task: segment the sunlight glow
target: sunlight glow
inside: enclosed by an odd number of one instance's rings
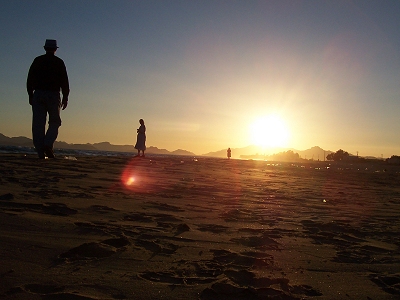
[[[255,121],[250,127],[251,141],[256,145],[264,147],[282,147],[287,145],[289,138],[289,131],[285,123],[281,117],[277,115],[269,115],[260,118]]]

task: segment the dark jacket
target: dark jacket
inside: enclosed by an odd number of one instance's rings
[[[33,62],[30,68],[28,73],[27,84],[27,91],[30,96],[33,95],[34,90],[60,91],[60,88],[64,96],[68,96],[69,92],[69,82],[67,73],[65,65],[63,60],[53,54],[47,53],[46,54],[36,57]]]

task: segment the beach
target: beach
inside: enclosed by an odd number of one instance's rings
[[[93,156],[61,157],[54,160],[39,160],[32,154],[0,154],[0,298],[13,299],[222,299],[400,299],[400,167],[334,164],[326,162],[298,163],[276,163],[263,161],[174,156],[149,156],[145,158]]]

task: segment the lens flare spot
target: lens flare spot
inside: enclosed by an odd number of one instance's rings
[[[132,176],[128,178],[126,182],[126,185],[130,186],[135,182],[135,178]]]

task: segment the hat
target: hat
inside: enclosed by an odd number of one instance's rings
[[[57,43],[57,41],[52,39],[46,39],[45,45],[44,46],[45,48],[56,49],[58,48]]]

